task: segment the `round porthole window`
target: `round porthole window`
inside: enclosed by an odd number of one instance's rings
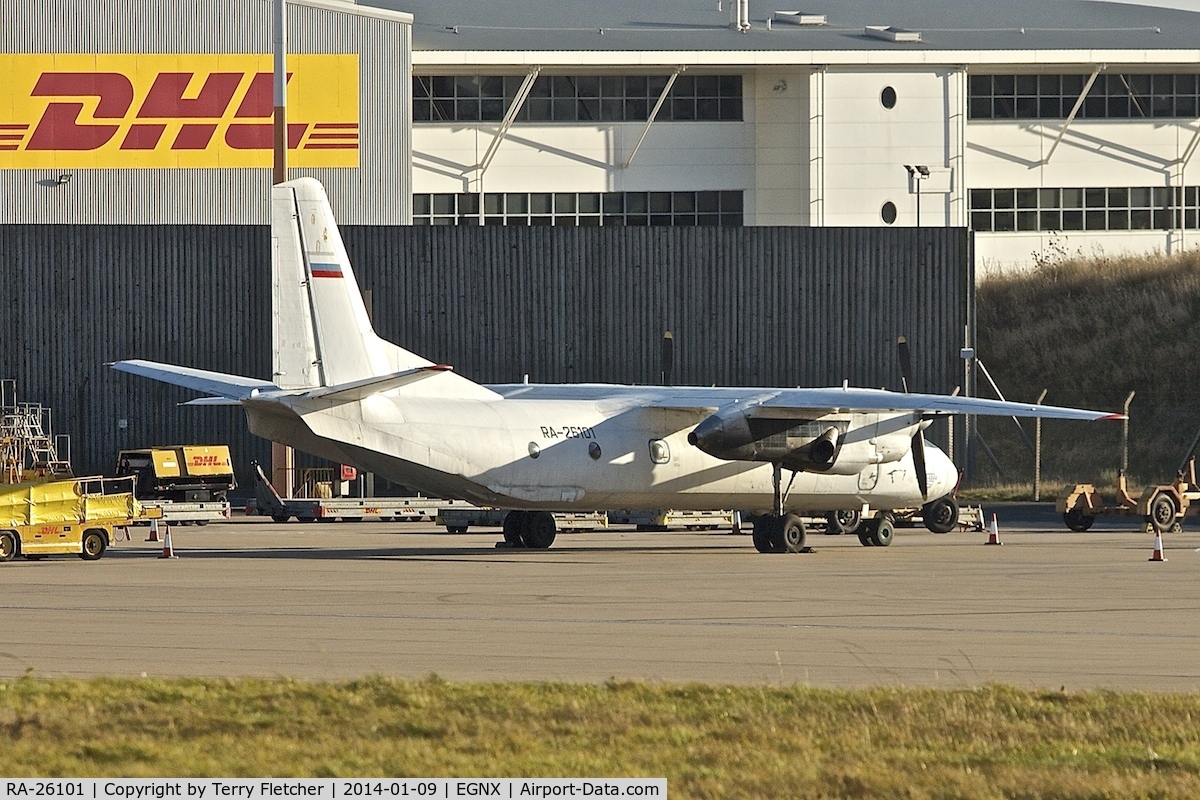
[[[541,451],[539,445],[534,442],[530,442],[528,446],[528,453],[531,459],[535,459],[539,457]]]
[[[884,223],[890,225],[894,223],[897,217],[897,210],[895,204],[890,201],[884,203],[881,209],[881,217]]]
[[[602,452],[600,445],[595,442],[589,444],[588,452],[590,457],[594,460],[600,459]]]
[[[890,86],[885,86],[880,95],[880,100],[883,107],[890,110],[896,105],[897,99],[897,95],[895,89]]]

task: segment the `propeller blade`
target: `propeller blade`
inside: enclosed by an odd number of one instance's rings
[[[662,384],[668,386],[672,385],[673,375],[673,361],[674,347],[673,336],[671,332],[667,330],[662,341],[661,358],[662,374]]]
[[[912,452],[917,481],[923,499],[928,499],[928,480],[925,456],[925,447],[923,434],[919,428],[914,435],[912,441]]]
[[[910,349],[907,340],[905,336],[899,336],[897,342],[903,390],[907,394],[911,389],[912,363]]]

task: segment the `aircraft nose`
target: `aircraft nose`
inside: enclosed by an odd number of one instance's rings
[[[948,455],[935,446],[927,446],[927,461],[931,475],[937,478],[931,482],[929,497],[936,498],[944,496],[953,491],[957,483],[958,475],[957,467]]]

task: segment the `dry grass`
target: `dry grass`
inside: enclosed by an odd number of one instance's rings
[[[376,678],[334,684],[260,680],[143,680],[42,681],[27,678],[0,684],[0,726],[6,776],[420,776],[439,777],[666,776],[674,798],[994,798],[1200,797],[1200,696],[1028,691],[998,685],[958,691],[880,689],[859,691],[662,685],[452,684],[435,679],[413,682]]]
[[[1045,387],[1048,403],[1118,410],[1131,390],[1138,392],[1131,407],[1130,444],[1130,475],[1137,480],[1154,483],[1171,479],[1200,425],[1200,391],[1197,386],[1200,330],[1200,251],[1173,256],[1045,260],[1033,272],[990,276],[981,282],[978,292],[978,353],[1009,399],[1034,400]],[[1068,482],[1097,481],[1101,472],[1114,472],[1120,464],[1120,425],[1093,425],[1047,421],[1044,425],[1044,474]],[[1003,461],[1007,482],[1027,479],[1032,473],[1032,458],[1012,429],[1012,420],[985,420],[980,429]],[[995,475],[981,459],[981,475]]]

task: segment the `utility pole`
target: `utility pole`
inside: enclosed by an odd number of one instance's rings
[[[287,81],[286,60],[286,0],[272,0],[272,18],[274,65],[274,132],[273,185],[287,181],[287,149],[288,143],[286,113],[286,85]],[[272,442],[272,459],[271,482],[282,498],[293,498],[294,449],[289,446]]]

